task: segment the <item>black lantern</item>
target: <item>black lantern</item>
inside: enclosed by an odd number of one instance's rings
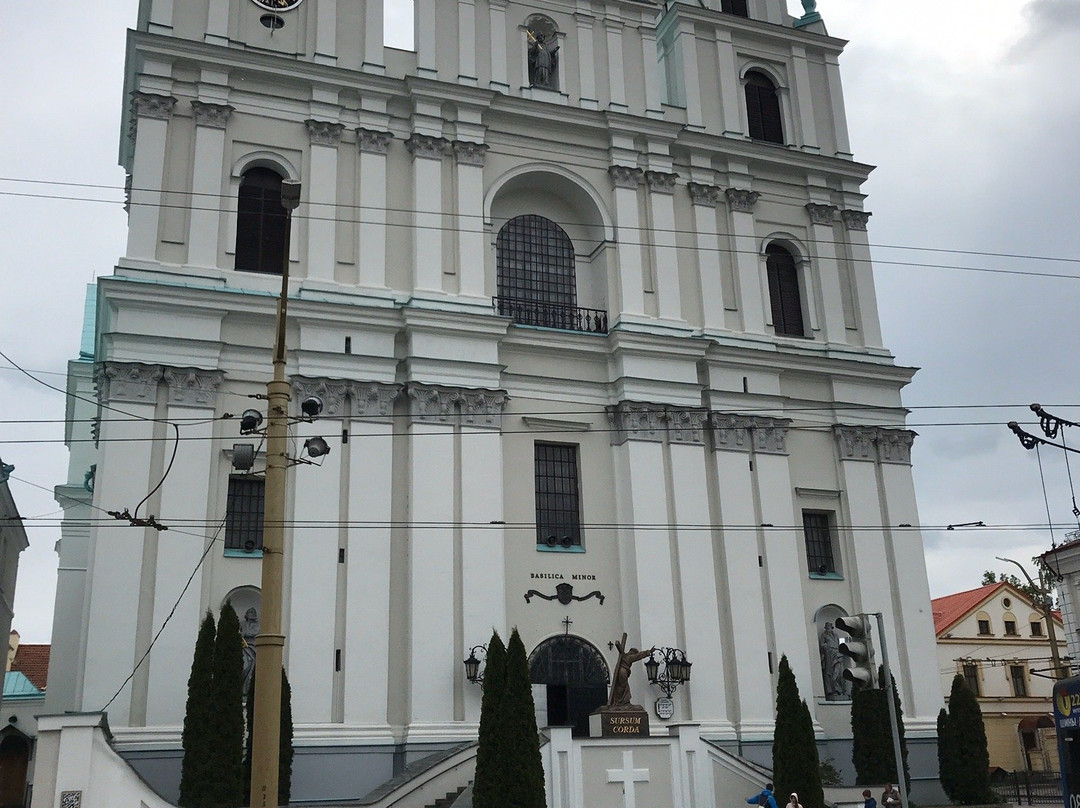
[[[651,656],[644,663],[649,681],[659,687],[669,699],[679,686],[689,681],[692,663],[688,661],[685,652],[677,648],[662,647],[654,649]],[[663,670],[660,669],[663,662]]]
[[[648,679],[652,683],[657,684],[660,665],[660,663],[651,655],[644,663]]]
[[[467,680],[472,683],[481,684],[484,676],[480,673],[481,659],[477,657],[477,650],[481,651],[486,658],[486,646],[482,645],[478,645],[471,648],[469,656],[463,663]]]

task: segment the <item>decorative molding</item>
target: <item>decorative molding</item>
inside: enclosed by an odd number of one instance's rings
[[[752,213],[755,205],[761,194],[757,192],[745,189],[729,188],[725,192],[729,207],[735,212]]]
[[[420,157],[430,159],[441,159],[450,147],[450,142],[444,138],[413,133],[405,142],[407,148],[414,158]]]
[[[674,194],[678,174],[654,171],[645,171],[644,175],[649,188],[652,192],[670,195]]]
[[[457,391],[451,389],[419,384],[408,384],[407,389],[407,394],[409,398],[410,414],[414,420],[428,422],[452,423],[456,414],[456,399]]]
[[[225,129],[230,116],[234,109],[231,105],[223,104],[214,104],[193,100],[191,104],[196,125],[219,129]]]
[[[796,496],[807,498],[828,499],[839,499],[841,496],[841,492],[833,489],[822,489],[799,487],[795,487]]]
[[[869,218],[872,214],[868,212],[853,210],[843,210],[841,213],[844,224],[847,230],[866,231]]]
[[[393,139],[393,134],[390,132],[358,128],[356,131],[358,148],[363,153],[381,154],[385,155],[388,153],[390,144]]]
[[[404,386],[400,384],[391,384],[371,382],[367,383],[357,382],[350,384],[348,393],[350,401],[352,417],[372,419],[392,419],[394,403],[401,395]]]
[[[612,406],[606,407],[608,418],[613,427],[611,438],[612,445],[620,445],[630,439],[660,442],[664,440],[666,429],[665,410],[664,406],[637,402],[624,401]]]
[[[716,186],[689,182],[687,188],[691,198],[692,204],[712,207],[716,207],[720,200],[722,192],[722,189]]]
[[[822,225],[831,226],[834,220],[835,214],[838,208],[832,205],[809,203],[804,206],[808,212],[811,223],[815,225]]]
[[[704,445],[704,434],[708,419],[708,411],[703,409],[669,408],[666,413],[666,418],[668,425],[668,436],[671,443],[681,444]]]
[[[709,425],[712,436],[714,450],[721,450],[784,455],[788,454],[786,439],[791,419],[763,416],[746,416],[735,414],[712,412],[709,418]]]
[[[539,431],[589,431],[592,427],[592,423],[588,421],[575,420],[558,417],[551,417],[526,415],[522,417],[522,421],[526,426]]]
[[[137,117],[141,117],[160,120],[168,120],[171,116],[177,101],[175,97],[139,92],[133,92],[132,97],[132,109]]]
[[[329,379],[294,376],[291,381],[294,402],[298,404],[310,396],[316,396],[322,400],[323,406],[322,417],[340,418],[346,415],[345,404],[345,398],[350,389],[350,383],[346,381]]]
[[[157,401],[157,388],[165,369],[160,365],[150,365],[138,363],[104,362],[95,370],[95,381],[98,391],[98,398],[101,403],[112,402],[138,403],[155,405]]]
[[[914,431],[898,429],[882,428],[879,433],[877,442],[880,462],[885,463],[911,465],[911,448],[917,435]]]
[[[180,368],[166,367],[163,372],[163,377],[169,388],[169,404],[214,408],[216,404],[217,392],[223,381],[224,375],[221,371],[192,368]]]
[[[834,427],[842,460],[858,460],[907,465],[911,463],[911,448],[917,433],[910,430],[882,427],[838,425]]]
[[[619,165],[615,165],[608,168],[608,172],[615,187],[619,188],[636,189],[643,181],[644,173],[642,169],[634,167]]]
[[[305,123],[309,136],[311,145],[337,146],[340,142],[341,136],[344,129],[344,125],[340,123],[335,123],[320,121],[312,119],[306,119]]]
[[[583,596],[574,596],[572,584],[563,582],[556,585],[556,592],[552,595],[546,595],[534,589],[527,591],[524,596],[527,604],[531,604],[531,598],[538,597],[547,601],[557,600],[562,605],[568,605],[572,602],[580,602],[595,598],[599,599],[600,606],[604,604],[606,598],[598,589]]]
[[[463,425],[493,428],[501,428],[501,417],[504,411],[506,403],[509,399],[508,394],[500,390],[463,390],[458,393],[457,400],[459,404]]]
[[[456,161],[459,165],[463,165],[483,167],[485,164],[486,154],[490,147],[485,144],[466,141],[453,141],[452,146]]]

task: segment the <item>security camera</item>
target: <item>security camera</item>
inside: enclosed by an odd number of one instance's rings
[[[301,410],[304,416],[308,418],[314,418],[320,415],[323,409],[323,402],[318,396],[309,396],[302,401],[301,406]]]

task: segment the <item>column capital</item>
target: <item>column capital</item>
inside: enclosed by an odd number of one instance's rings
[[[619,188],[636,189],[643,181],[644,172],[639,168],[620,165],[613,165],[608,168],[608,172],[615,187]]]
[[[805,207],[808,212],[811,223],[815,225],[822,225],[831,226],[834,220],[835,213],[838,208],[832,205],[812,203],[808,203]]]
[[[337,146],[340,142],[341,136],[345,125],[338,123],[326,122],[313,119],[308,119],[304,122],[308,132],[311,145]]]
[[[673,195],[677,179],[679,175],[676,173],[671,173],[655,171],[645,171],[645,178],[650,191],[668,195]]]
[[[871,426],[835,425],[834,430],[838,444],[841,460],[854,460],[909,465],[911,461],[910,454],[916,433],[910,430]]]
[[[360,127],[356,129],[358,147],[360,152],[385,155],[388,153],[390,144],[393,139],[393,133],[386,131],[372,130]]]
[[[417,384],[409,384],[406,389],[409,400],[410,414],[414,421],[433,422],[449,424],[453,424],[455,413],[455,390],[437,386]]]
[[[791,423],[791,419],[762,416],[752,416],[715,412],[710,412],[709,425],[712,435],[714,450],[721,450],[783,455],[787,455],[786,438]]]
[[[352,417],[376,420],[392,419],[394,402],[401,396],[404,386],[400,384],[354,382],[350,384],[348,392]]]
[[[691,198],[692,204],[711,207],[716,207],[719,202],[722,193],[722,189],[716,186],[697,183],[693,182],[688,182],[687,188]]]
[[[293,393],[293,401],[298,403],[311,396],[317,396],[323,403],[322,417],[328,417],[339,418],[345,416],[345,397],[349,390],[349,383],[345,381],[301,376],[295,376],[290,380]]]
[[[161,120],[168,120],[171,116],[177,101],[175,97],[139,92],[133,92],[132,97],[132,108],[137,117]]]
[[[609,422],[613,425],[612,445],[620,445],[628,440],[635,440],[695,445],[704,445],[704,433],[709,413],[704,408],[678,407],[669,405],[624,401],[606,408]]]
[[[844,224],[847,230],[852,231],[866,231],[869,219],[872,214],[868,212],[853,210],[843,210],[841,213]]]
[[[464,165],[481,167],[485,166],[486,154],[490,147],[486,144],[457,140],[459,141],[453,141],[452,146],[456,161],[458,165]]]
[[[414,158],[441,159],[447,152],[450,147],[450,142],[444,138],[425,135],[413,132],[405,142],[407,148]]]
[[[500,429],[502,415],[509,397],[505,391],[497,390],[482,390],[460,390],[457,397],[463,425],[467,426]]]
[[[112,402],[139,403],[152,405],[156,404],[158,383],[162,378],[164,370],[163,366],[138,363],[114,362],[103,362],[95,369],[95,382],[98,392],[98,398],[101,403]]]
[[[223,104],[216,104],[193,100],[191,105],[196,125],[219,129],[225,129],[230,116],[234,109],[231,105]]]
[[[181,368],[165,367],[162,376],[169,389],[169,403],[175,405],[214,408],[216,404],[217,392],[224,379],[224,374],[217,370],[206,370],[195,368]]]
[[[748,213],[752,213],[755,205],[761,194],[757,192],[745,189],[729,188],[725,193],[729,206],[732,211]]]

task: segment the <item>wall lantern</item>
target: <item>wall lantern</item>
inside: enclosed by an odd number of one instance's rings
[[[486,660],[486,645],[478,645],[471,648],[469,656],[463,663],[467,680],[475,684],[482,684],[484,677],[480,670],[482,660],[477,655],[478,650]]]
[[[690,680],[692,663],[688,659],[684,651],[677,648],[662,647],[654,649],[651,656],[643,663],[650,683],[657,685],[669,699],[673,694],[678,686],[684,684]]]

